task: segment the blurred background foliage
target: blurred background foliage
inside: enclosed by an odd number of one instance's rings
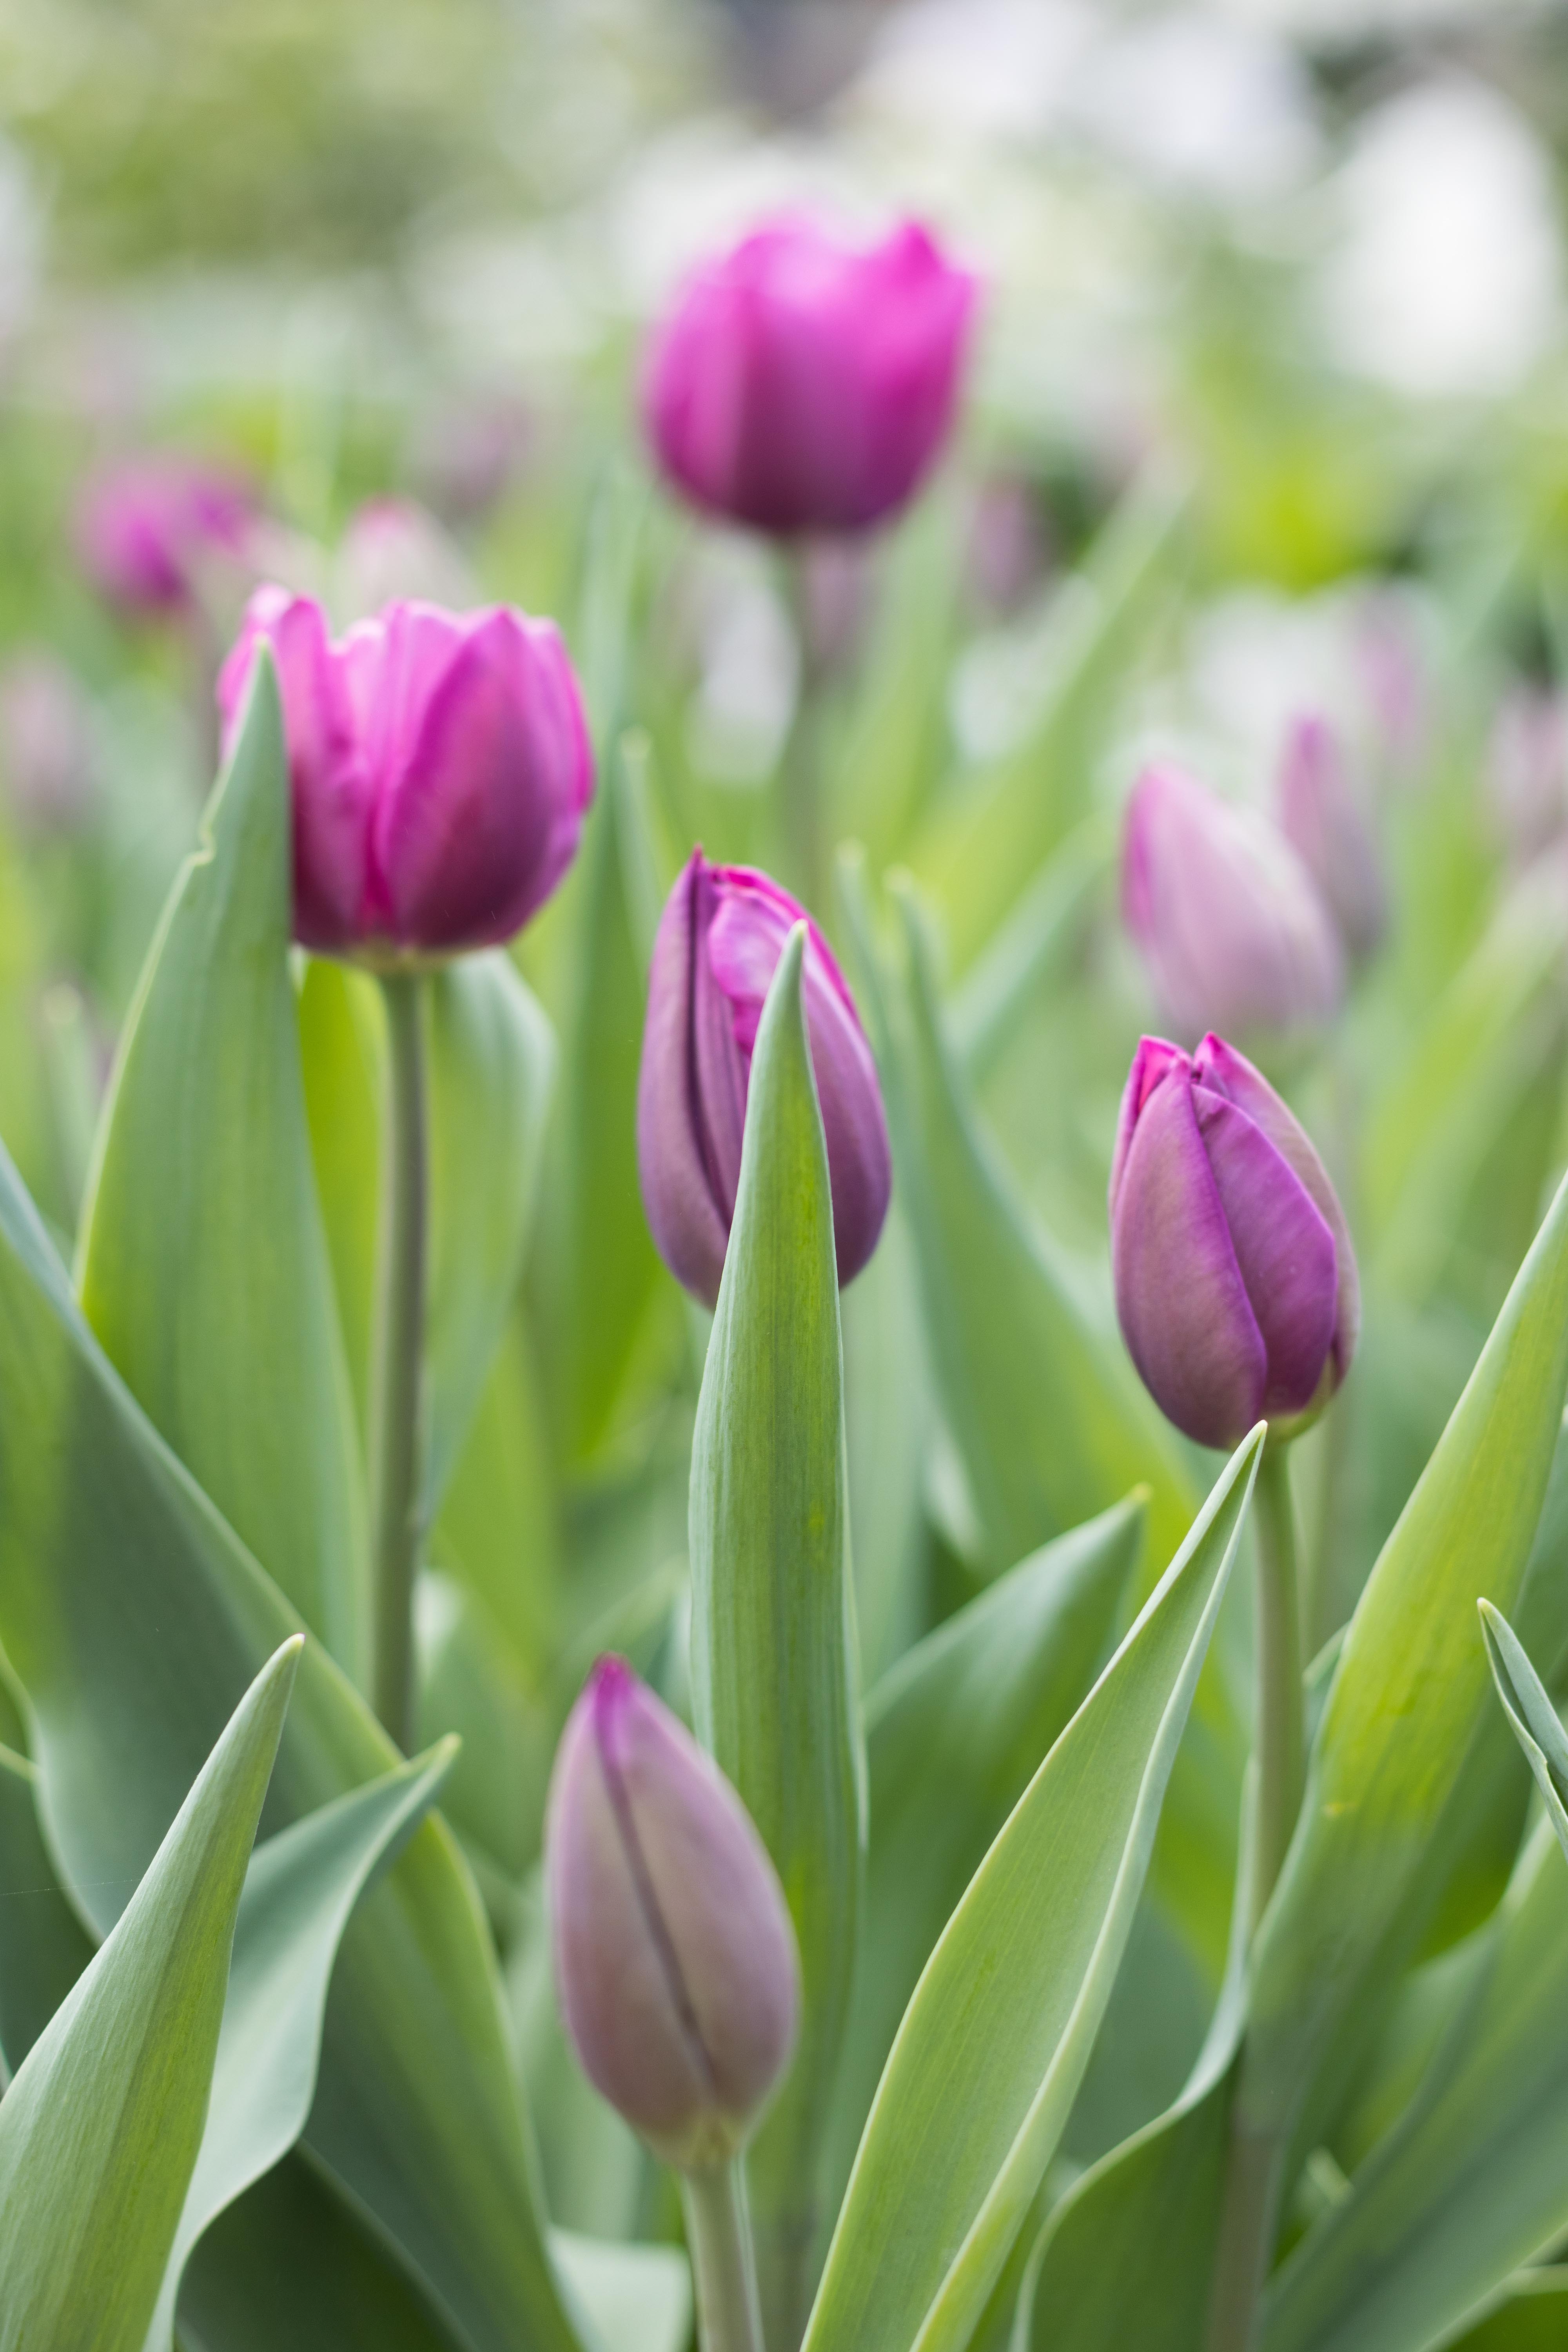
[[[558,615],[584,675],[599,742],[601,794],[574,877],[519,950],[563,1043],[538,1229],[519,1307],[438,1528],[422,1608],[426,1731],[465,1730],[450,1802],[510,1948],[557,2219],[615,2234],[647,2225],[651,2176],[552,2043],[529,1876],[553,1731],[593,1651],[614,1641],[679,1696],[687,1465],[700,1335],[651,1248],[637,1196],[631,1113],[651,923],[678,858],[776,856],[778,772],[799,746],[801,679],[817,679],[811,744],[834,836],[866,844],[873,908],[888,870],[910,867],[934,917],[952,1048],[991,1139],[1090,1328],[1110,1334],[1103,1200],[1117,1094],[1152,1001],[1115,914],[1115,824],[1138,761],[1157,746],[1266,806],[1290,714],[1327,710],[1376,806],[1394,894],[1390,933],[1331,1035],[1271,1065],[1331,1160],[1356,1230],[1368,1295],[1365,1342],[1342,1407],[1300,1449],[1321,1635],[1339,1626],[1456,1398],[1567,1156],[1568,394],[1563,159],[1568,134],[1568,8],[1486,0],[1247,0],[1162,8],[1083,0],[0,0],[0,1132],[68,1249],[114,1037],[212,773],[212,673],[250,579],[270,571],[356,605],[340,542],[364,499],[395,492],[430,517],[421,578]],[[799,200],[865,221],[915,209],[984,278],[984,327],[961,444],[931,496],[868,549],[814,551],[795,600],[764,548],[679,515],[654,484],[635,428],[638,339],[685,263],[772,206]],[[916,1303],[911,1232],[901,1213],[844,1310],[858,1580],[868,1678],[993,1572]],[[241,467],[268,518],[252,557],[174,624],[117,616],[83,577],[72,530],[80,483],[124,452],[177,446]],[[1074,2147],[1087,2156],[1152,2114],[1185,2072],[1223,1947],[1227,1875],[1187,1901],[1177,1818]],[[315,969],[301,1002],[312,1117],[344,1321],[366,1281],[368,1237],[332,1221],[374,1136],[376,1016],[363,991]],[[1207,1829],[1232,1835],[1247,1628],[1221,1645],[1232,1698],[1194,1727],[1220,1755]],[[1510,1857],[1478,1862],[1476,1916]]]

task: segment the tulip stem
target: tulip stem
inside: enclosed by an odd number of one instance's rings
[[[754,2258],[742,2160],[737,2159],[681,2177],[688,2244],[694,2273],[700,2352],[763,2352],[763,2343]]]
[[[1305,1782],[1304,1704],[1295,1518],[1286,1447],[1266,1444],[1258,1475],[1257,1697],[1258,1810],[1252,1929],[1256,1930],[1279,1876],[1299,1816]]]
[[[1250,1933],[1255,1936],[1280,1873],[1300,1814],[1305,1782],[1304,1707],[1295,1519],[1287,1447],[1268,1444],[1259,1465],[1257,1486],[1257,1801]],[[1233,2099],[1223,2206],[1209,2309],[1207,2352],[1252,2352],[1258,2333],[1258,2308],[1277,2226],[1282,2147],[1277,2132],[1259,2130],[1247,2118],[1238,2095]]]
[[[413,1611],[414,1586],[422,1534],[424,1427],[422,1409],[428,1175],[422,978],[393,973],[381,977],[388,1043],[370,1407],[370,1469],[374,1633],[373,1703],[383,1726],[406,1753],[414,1738]]]
[[[823,672],[815,652],[810,611],[806,553],[799,548],[791,550],[784,559],[786,582],[799,657],[799,684],[795,709],[781,760],[782,817],[785,848],[793,884],[804,904],[821,921],[826,885],[821,798]]]

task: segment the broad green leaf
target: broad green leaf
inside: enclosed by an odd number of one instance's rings
[[[1510,1610],[1522,1588],[1551,1470],[1568,1381],[1568,1184],[1559,1192],[1437,1447],[1382,1553],[1348,1630],[1313,1748],[1300,1822],[1259,1935],[1241,2095],[1249,2120],[1263,2133],[1289,2131],[1331,2041],[1392,1962],[1382,1948],[1397,1936],[1435,1836],[1491,1713],[1486,1651],[1475,1630],[1474,1607],[1483,1594]]]
[[[525,1316],[515,1303],[510,1324],[504,1331],[429,1543],[431,1558],[471,1594],[501,1634],[511,1659],[531,1687],[541,1687],[558,1648],[562,1530],[545,1412]]]
[[[494,1622],[472,1595],[446,1575],[426,1574],[421,1578],[416,1603],[419,1661],[418,1737],[422,1746],[455,1732],[463,1745],[443,1794],[443,1811],[470,1849],[485,1858],[481,1879],[493,1874],[513,1886],[538,1854],[553,1733],[541,1699],[522,1686]]]
[[[370,1878],[406,1840],[430,1806],[453,1759],[452,1743],[310,1814],[256,1849],[240,1901],[205,2128],[144,2352],[172,2352],[175,2307],[183,2276],[193,2250],[212,2221],[292,2148],[304,2126],[315,2091],[328,1988],[343,1930]]]
[[[47,1838],[83,1916],[106,1934],[126,1896],[125,1879],[150,1858],[240,1690],[298,1619],[153,1429],[96,1344],[12,1169],[0,1156],[0,1643],[26,1694]],[[431,1816],[348,1924],[329,1998],[320,2081],[304,2143],[392,2242],[468,2352],[573,2352],[574,2338],[554,2287],[534,2200],[527,2128],[512,2085],[495,1964],[472,1882],[440,1817]],[[268,1800],[268,1834],[382,1776],[401,1759],[331,1659],[308,1644]]]
[[[684,2352],[689,2341],[692,2318],[691,2276],[686,2256],[677,2248],[600,2241],[558,2230],[551,2233],[552,2251],[567,2284],[584,2308],[605,2352]]]
[[[1405,2117],[1360,2168],[1348,2191],[1292,2252],[1269,2284],[1265,2305],[1265,2352],[1423,2352],[1490,2302],[1520,2265],[1541,2254],[1568,2230],[1568,1874],[1552,1824],[1542,1821],[1463,1979],[1464,1995]]]
[[[94,2352],[141,2352],[200,2145],[223,2012],[237,1908],[302,1645],[298,1637],[282,1644],[247,1692],[114,1929],[36,2042],[0,2105],[0,2347],[92,2346]]]
[[[807,2334],[805,2352],[959,2352],[978,2320],[1042,2181],[1084,2072],[1139,1900],[1163,1796],[1238,1542],[1263,1439],[1259,1427],[1227,1464],[1180,1551],[1090,1695],[1051,1749],[982,1864],[926,1967],[896,2038],[862,2139]]]
[[[94,1947],[70,1906],[43,1841],[37,1812],[37,1770],[27,1759],[0,1747],[0,2087],[14,2074],[93,1955]]]
[[[1031,1556],[919,1643],[869,1694],[866,1709],[869,1823],[864,1923],[856,1996],[834,2103],[835,2188],[841,2190],[893,2038],[925,1963],[993,1842],[1109,1654],[1124,1595],[1142,1547],[1143,1507],[1136,1497]]]
[[[1183,2092],[1170,2108],[1091,2166],[1061,2198],[1035,2242],[1021,2284],[1015,2336],[1016,2352],[1136,2344],[1142,2352],[1189,2352],[1202,2338],[1223,2187],[1228,2126],[1227,2087],[1246,2019],[1246,1971],[1251,1864],[1245,1846],[1237,1875],[1226,1974],[1207,2034]],[[1243,1803],[1244,1835],[1252,1812],[1249,1795]]]
[[[827,1165],[801,995],[802,929],[795,930],[780,960],[763,1009],[753,1051],[736,1206],[700,1398],[691,1463],[692,1693],[700,1733],[746,1802],[779,1872],[795,1925],[803,1972],[803,2021],[793,2067],[750,2152],[749,2171],[765,2310],[781,2342],[800,2326],[810,2285],[804,2273],[816,2222],[817,2174],[851,1992],[860,1903],[862,1774],[850,1581],[838,1297]]]
[[[288,2157],[216,2218],[192,2253],[180,2297],[180,2327],[186,2352],[452,2352],[453,2337],[437,2325],[405,2273],[302,2157]]]
[[[289,952],[292,901],[289,796],[275,674],[268,657],[257,663],[243,728],[208,808],[199,845],[180,874],[143,971],[105,1112],[78,1261],[83,1309],[105,1351],[150,1418],[246,1543],[352,1675],[362,1667],[366,1625],[364,1532],[349,1391],[311,1165]]]
[[[1059,592],[1047,662],[1050,676],[1039,715],[1024,742],[967,792],[939,806],[910,856],[915,871],[939,894],[950,927],[956,969],[964,971],[1058,844],[1087,813],[1097,760],[1114,723],[1121,688],[1166,607],[1183,537],[1183,502],[1163,488],[1140,485],[1108,523],[1084,570]]]
[[[1568,1856],[1568,1741],[1554,1706],[1521,1643],[1501,1613],[1483,1598],[1479,1607],[1494,1682],[1507,1720],[1530,1767],[1560,1843]]]
[[[430,1073],[431,1215],[427,1360],[429,1435],[425,1498],[426,1517],[433,1514],[458,1457],[513,1304],[536,1193],[546,1109],[554,1073],[555,1041],[544,1013],[503,951],[458,959],[443,967],[427,986]]]

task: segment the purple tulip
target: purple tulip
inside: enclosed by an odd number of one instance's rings
[[[734,1790],[674,1716],[618,1657],[599,1660],[565,1727],[553,1769],[548,1806],[545,1867],[556,1984],[562,2015],[587,2077],[665,2160],[686,2171],[725,2161],[742,2146],[792,2054],[798,2016],[798,1967],[793,1927],[773,1863]]]
[[[166,614],[186,609],[195,602],[203,563],[242,556],[256,501],[248,484],[233,473],[168,454],[127,460],[93,477],[78,501],[75,533],[79,555],[90,579],[107,599],[136,613]]]
[[[1260,1074],[1228,1044],[1210,1034],[1192,1055],[1159,1038],[1142,1039],[1123,1095],[1110,1183],[1111,1256],[1118,1316],[1130,1352],[1147,1387],[1169,1419],[1197,1443],[1229,1449],[1262,1417],[1278,1435],[1291,1435],[1326,1405],[1349,1369],[1360,1326],[1359,1283],[1347,1225],[1328,1176],[1304,1131]]]
[[[1486,795],[1489,812],[1515,866],[1527,866],[1560,836],[1568,824],[1568,699],[1557,691],[1520,681],[1511,687],[1498,708],[1492,729],[1486,770]]]
[[[1279,781],[1281,829],[1300,855],[1334,919],[1346,950],[1354,959],[1361,960],[1375,950],[1385,932],[1388,913],[1386,882],[1378,851],[1352,787],[1341,741],[1326,718],[1305,714],[1295,719],[1288,730]]]
[[[808,924],[803,978],[806,1024],[824,1128],[840,1283],[847,1283],[868,1261],[880,1233],[892,1188],[889,1147],[875,1063],[847,983],[823,936],[795,900],[767,875],[749,867],[710,866],[699,848],[678,879],[664,909],[654,950],[637,1101],[638,1160],[645,1207],[659,1251],[679,1280],[710,1306],[716,1302],[737,1192],[752,1055],[767,989],[794,924]]]
[[[775,536],[862,531],[903,507],[936,460],[952,425],[977,292],[975,279],[945,260],[924,228],[908,221],[870,249],[846,244],[808,220],[792,215],[769,223],[692,275],[653,341],[643,385],[646,430],[663,470],[699,508]]]
[[[574,855],[595,778],[582,698],[555,626],[500,605],[458,615],[423,603],[395,603],[332,642],[320,604],[270,586],[252,596],[243,629],[217,684],[226,750],[237,732],[256,646],[268,642],[278,666],[293,791],[296,939],[315,951],[384,965],[445,956],[509,940],[551,895]]]
[[[1266,818],[1219,799],[1173,764],[1146,768],[1128,803],[1123,848],[1121,899],[1125,922],[1142,955],[1163,1015],[1179,1035],[1193,1040],[1213,1025],[1243,1034],[1285,1031],[1330,1017],[1339,1003],[1343,983],[1343,957],[1329,910],[1296,850]]]

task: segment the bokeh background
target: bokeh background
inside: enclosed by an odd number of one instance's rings
[[[452,1804],[501,1929],[526,1895],[552,1734],[588,1654],[611,1637],[678,1687],[686,1472],[698,1357],[686,1306],[654,1255],[637,1198],[631,1118],[647,944],[662,887],[694,838],[717,856],[768,858],[803,678],[819,684],[819,761],[833,833],[916,873],[943,950],[952,1029],[1000,1160],[1110,1345],[1103,1197],[1118,1090],[1152,999],[1116,913],[1118,813],[1146,753],[1175,751],[1223,792],[1268,805],[1291,715],[1328,714],[1374,808],[1393,887],[1389,934],[1332,1033],[1269,1062],[1330,1158],[1356,1227],[1369,1308],[1345,1409],[1300,1450],[1322,1634],[1342,1622],[1462,1384],[1568,1153],[1563,1078],[1568,943],[1568,347],[1565,281],[1568,9],[1485,0],[1236,0],[1205,7],[1002,0],[0,0],[0,1133],[68,1252],[117,1029],[215,769],[212,676],[250,584],[268,574],[320,591],[342,620],[404,589],[554,614],[584,674],[600,750],[601,801],[574,877],[519,950],[563,1043],[542,1210],[523,1296],[421,1595],[427,1732],[459,1721],[468,1743]],[[912,514],[866,547],[815,550],[798,597],[768,548],[683,515],[656,483],[637,427],[637,349],[686,264],[771,209],[800,202],[868,227],[912,209],[984,280],[983,320],[958,446]],[[897,1208],[880,1256],[845,1304],[861,1630],[868,1678],[986,1571],[925,1355],[910,1235]],[[126,456],[174,448],[239,469],[258,501],[252,535],[179,614],[126,614],[94,585],[76,520],[83,482]],[[644,2175],[603,2119],[545,2136],[554,2215],[614,2235],[633,2228]],[[1086,2154],[1157,2107],[1130,2011],[1096,2079]],[[374,1087],[372,1046],[311,1034],[313,1084]],[[368,1284],[368,1244],[338,1239],[340,1293]],[[524,2022],[546,1997],[532,1978],[513,1988]],[[1201,2033],[1207,1989],[1176,1987]]]

